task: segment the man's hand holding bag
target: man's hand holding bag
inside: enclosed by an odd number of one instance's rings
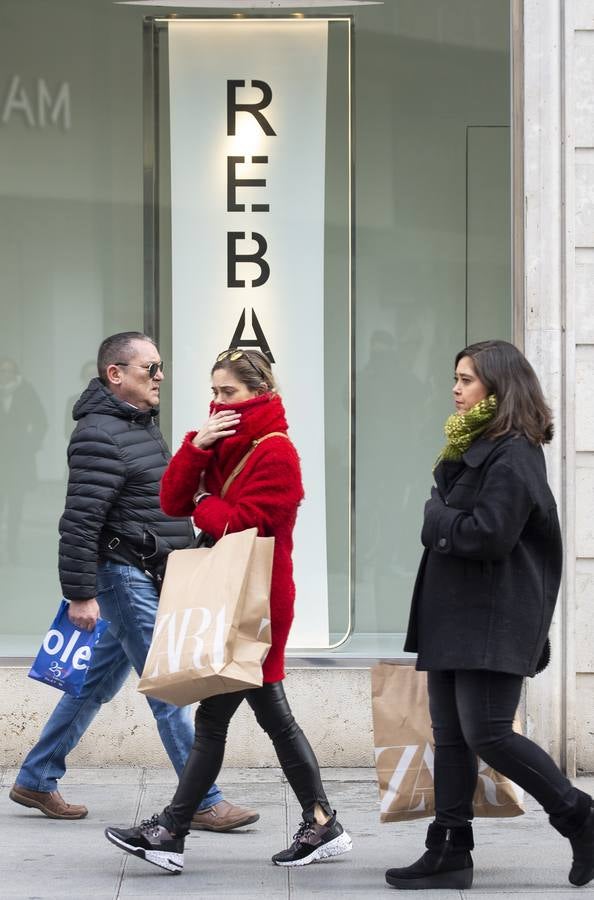
[[[181,706],[218,694],[262,686],[262,664],[270,647],[270,586],[274,546],[274,537],[259,538],[255,527],[244,531],[225,535],[213,546],[174,551],[169,556],[151,645],[139,685],[138,691]]]

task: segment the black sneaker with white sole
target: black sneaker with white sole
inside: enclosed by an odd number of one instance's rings
[[[314,822],[302,822],[294,838],[293,844],[286,850],[274,855],[271,861],[276,865],[288,867],[304,866],[313,862],[336,856],[349,852],[352,848],[352,841],[350,837],[337,820],[336,811],[324,826]]]
[[[182,873],[183,866],[184,839],[173,836],[160,822],[157,815],[153,815],[151,819],[142,821],[139,826],[127,829],[116,828],[111,826],[105,829],[105,835],[110,842],[121,849],[137,857],[175,874]]]

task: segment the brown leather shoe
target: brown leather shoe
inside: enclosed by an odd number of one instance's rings
[[[39,809],[45,816],[54,819],[81,819],[87,816],[89,810],[83,805],[75,805],[67,803],[62,797],[58,791],[48,792],[41,792],[30,790],[15,784],[10,791],[9,796],[14,802],[29,808]]]
[[[217,832],[225,832],[254,823],[259,820],[259,814],[255,811],[232,804],[224,799],[210,808],[195,813],[190,824],[191,830],[205,830]]]

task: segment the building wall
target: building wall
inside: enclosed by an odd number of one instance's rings
[[[527,729],[572,773],[594,771],[594,655],[591,639],[594,618],[594,409],[592,402],[594,379],[594,149],[594,0],[524,0],[524,128],[525,348],[540,377],[555,414],[558,435],[548,454],[549,473],[562,513],[565,544],[565,568],[562,592],[552,631],[553,662],[545,674],[527,685]]]
[[[286,681],[286,690],[296,719],[302,726],[313,746],[322,766],[373,766],[373,741],[371,717],[371,694],[369,669],[334,669],[297,669],[289,671]],[[68,760],[73,766],[124,765],[167,766],[168,762],[145,697],[136,691],[137,679],[134,675],[107,708],[101,711]],[[19,766],[24,754],[35,742],[56,701],[57,692],[52,688],[24,677],[26,669],[4,669],[0,684],[0,730],[3,736],[0,760],[2,766]],[[225,765],[257,767],[278,765],[271,742],[257,724],[248,704],[243,704],[231,723],[225,759]]]
[[[524,52],[521,69],[524,98],[523,130],[524,258],[524,345],[555,411],[557,438],[547,452],[550,479],[559,503],[565,534],[565,568],[563,588],[552,629],[553,661],[544,674],[527,683],[526,704],[527,730],[572,773],[594,771],[594,651],[591,637],[594,626],[594,288],[594,0],[523,0]],[[369,678],[368,669],[298,669],[290,672],[287,684],[297,715],[314,744],[323,765],[369,765],[372,761]],[[165,763],[163,752],[145,702],[131,681],[106,714],[101,714],[72,757],[73,764]],[[8,668],[0,681],[0,719],[4,738],[2,764],[15,766],[34,740],[56,698],[53,690],[36,685],[34,702],[22,668]],[[274,762],[270,747],[245,709],[233,724],[227,762],[266,766]]]
[[[592,641],[594,626],[594,288],[594,0],[581,0],[575,3],[571,25],[573,94],[572,98],[573,136],[573,158],[571,164],[575,180],[575,227],[573,237],[575,255],[571,262],[573,268],[575,321],[575,480],[576,494],[575,595],[575,657],[577,678],[576,691],[577,726],[576,731],[576,752],[578,769],[590,772],[594,770],[594,645]]]
[[[509,0],[399,0],[347,9],[354,14],[355,186],[355,303],[352,334],[344,289],[330,291],[325,332],[334,350],[327,360],[325,383],[327,466],[339,487],[328,493],[330,584],[337,602],[330,605],[333,640],[342,638],[347,624],[347,518],[340,512],[351,495],[348,434],[338,425],[349,419],[349,341],[354,341],[356,477],[355,633],[348,650],[362,656],[399,657],[420,550],[418,535],[433,462],[443,440],[442,423],[451,410],[450,378],[453,355],[470,340],[510,336],[509,219],[507,212],[509,109]],[[0,351],[19,358],[22,373],[38,392],[49,424],[44,446],[37,455],[39,482],[26,484],[20,560],[4,552],[0,527],[0,578],[6,598],[0,628],[0,655],[18,662],[34,654],[59,596],[56,562],[57,524],[64,504],[65,448],[72,426],[70,411],[85,362],[91,360],[101,336],[142,325],[143,223],[143,89],[142,18],[149,10],[105,0],[2,0],[2,14],[12,31],[3,56],[2,166],[0,170],[0,296],[4,302]],[[290,677],[306,731],[320,735],[319,708],[309,700],[313,684],[331,721],[340,723],[346,691],[352,734],[323,739],[321,751],[328,762],[370,761],[369,729],[361,724],[369,714],[368,672],[308,670]],[[86,759],[117,760],[125,745],[132,761],[157,755],[154,735],[134,726],[146,711],[131,682],[122,698],[100,716],[84,751]],[[4,758],[14,761],[27,749],[57,696],[47,689],[37,709],[24,669],[4,669],[0,708],[0,730],[10,734]],[[327,267],[346,276],[346,228],[339,205],[329,204]],[[36,113],[37,78],[55,95],[60,85],[69,84],[71,103],[67,124]],[[208,406],[208,368],[198,359],[196,387]],[[161,305],[161,346],[170,385],[166,309]],[[35,110],[35,127],[23,111],[25,92]],[[16,74],[21,92],[16,103],[7,101]],[[165,274],[169,263],[164,252],[159,262]]]

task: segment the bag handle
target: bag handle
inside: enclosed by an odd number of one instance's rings
[[[231,484],[244,468],[249,458],[255,451],[261,442],[273,436],[280,436],[289,440],[288,435],[283,432],[270,432],[257,439],[254,440],[251,447],[245,455],[241,459],[230,474],[223,485],[219,495],[222,500]]]

